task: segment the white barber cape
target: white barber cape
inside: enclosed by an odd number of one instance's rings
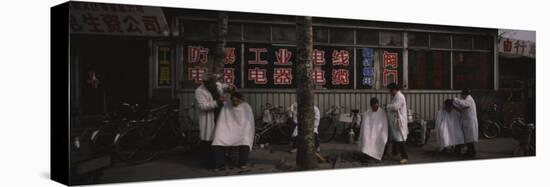
[[[253,145],[255,132],[255,123],[254,119],[253,112],[249,104],[245,102],[240,103],[238,106],[234,106],[231,102],[227,101],[222,109],[218,118],[214,134],[214,139],[212,145],[219,146],[239,146],[243,145],[248,146],[251,150]]]
[[[395,141],[400,142],[406,141],[408,133],[408,127],[407,108],[405,96],[399,91],[391,98],[391,102],[386,106],[389,123],[390,134],[391,140]]]
[[[388,122],[387,117],[385,112],[381,107],[375,112],[370,110],[362,114],[361,128],[359,138],[359,142],[358,147],[361,152],[367,155],[376,159],[381,160],[384,152],[385,146],[387,142],[388,138]]]
[[[197,112],[198,120],[200,135],[200,140],[205,141],[213,141],[213,134],[215,127],[215,118],[214,109],[219,106],[216,101],[208,90],[205,85],[200,85],[195,91],[195,99]],[[219,94],[223,95],[223,89],[228,86],[219,82],[217,85]]]
[[[454,109],[450,112],[443,109],[436,113],[435,122],[435,127],[437,135],[437,140],[440,150],[444,149],[446,147],[460,144],[464,144],[464,134],[462,130],[462,126],[460,120],[460,113]]]
[[[477,142],[478,140],[478,122],[476,110],[476,105],[474,99],[469,95],[464,99],[455,98],[453,102],[454,106],[462,110],[461,113],[461,118],[462,126],[464,134],[464,139],[465,143]]]
[[[320,112],[318,107],[316,106],[314,106],[314,133],[318,134],[318,128],[320,121]],[[297,123],[298,125],[297,112],[297,103],[295,103],[291,105],[290,110],[290,117],[296,125]],[[298,134],[298,126],[296,126],[293,131],[292,136],[292,137],[296,137]]]

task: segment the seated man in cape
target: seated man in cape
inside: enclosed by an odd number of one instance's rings
[[[444,109],[437,112],[435,119],[435,127],[437,135],[437,140],[439,147],[440,153],[445,152],[448,147],[457,145],[464,144],[464,135],[461,124],[460,119],[460,112],[454,109],[453,104],[453,100],[449,99],[444,101]]]
[[[247,167],[248,155],[253,145],[255,131],[255,127],[253,113],[251,106],[243,100],[243,95],[237,92],[233,92],[230,98],[230,102],[228,101],[224,104],[217,121],[216,128],[214,134],[214,139],[212,145],[214,146],[215,154],[215,164],[217,170],[224,169],[225,163],[225,153],[228,147],[238,147],[239,153],[238,167],[245,170]]]
[[[372,158],[379,160],[381,160],[384,153],[385,148],[388,138],[388,122],[385,110],[379,108],[379,102],[377,98],[372,98],[370,101],[370,109],[362,114],[358,148],[360,152],[367,155]]]

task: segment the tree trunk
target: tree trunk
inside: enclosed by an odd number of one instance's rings
[[[226,38],[228,27],[228,13],[226,12],[221,12],[218,16],[217,22],[216,37],[216,46],[214,54],[214,62],[212,68],[212,72],[221,75],[223,75],[224,64],[225,60],[225,54]]]
[[[297,86],[296,95],[298,107],[298,127],[296,165],[299,170],[308,170],[318,168],[318,163],[315,155],[314,136],[313,130],[314,124],[314,103],[313,86],[311,78],[312,64],[312,50],[313,46],[312,31],[312,17],[298,17],[296,18],[297,58]]]

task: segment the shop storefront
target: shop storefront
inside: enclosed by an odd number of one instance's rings
[[[313,18],[314,45],[313,58],[314,70],[311,75],[315,86],[315,100],[321,111],[325,111],[333,105],[343,107],[342,112],[348,112],[352,109],[366,110],[369,98],[376,97],[384,103],[390,100],[384,86],[392,81],[402,85],[408,101],[409,108],[423,118],[432,119],[444,100],[457,96],[461,88],[468,87],[477,92],[495,92],[499,86],[496,46],[497,29],[487,29],[339,19]],[[194,102],[194,89],[201,84],[202,75],[209,71],[214,60],[215,40],[218,12],[214,11],[72,2],[71,7],[71,67],[75,73],[71,75],[71,101],[74,105],[73,112],[86,115],[108,112],[122,102],[139,103],[149,103],[155,101],[179,100],[182,108],[190,108]],[[242,91],[258,116],[266,103],[288,107],[295,101],[296,72],[295,17],[289,16],[230,12],[224,63],[224,81],[235,86]]]
[[[409,108],[425,119],[432,119],[444,100],[458,96],[459,90],[465,87],[482,92],[492,92],[498,89],[495,50],[497,30],[413,24],[318,18],[314,18],[314,47],[313,56],[314,70],[311,75],[315,86],[315,100],[321,111],[325,111],[332,105],[345,107],[341,112],[348,112],[352,109],[366,110],[370,97],[377,97],[384,103],[390,100],[384,86],[392,81],[403,85]],[[229,23],[224,74],[224,82],[233,84],[243,92],[257,116],[266,103],[288,107],[295,101],[296,72],[295,67],[295,17],[291,16],[239,13],[229,13]],[[176,59],[174,88],[176,97],[181,101],[183,109],[189,107],[194,103],[193,91],[201,82],[202,75],[208,71],[214,55],[217,11],[186,10],[174,11],[167,10],[174,16],[177,34],[167,42],[173,46],[169,51],[174,51]],[[153,76],[157,83],[162,75]]]
[[[503,103],[502,110],[504,118],[503,120],[505,124],[509,124],[513,117],[522,117],[529,122],[535,122],[535,93],[536,51],[536,43],[531,41],[520,40],[502,37],[499,41],[498,49],[499,65],[499,90],[501,103]]]
[[[155,41],[168,39],[169,33],[169,28],[162,9],[158,7],[151,7],[97,3],[70,2],[70,49],[71,111],[73,115],[94,115],[107,113],[115,110],[121,102],[138,103],[143,103],[153,98],[152,90],[153,84],[150,79],[152,69],[151,58],[156,54],[153,48]]]

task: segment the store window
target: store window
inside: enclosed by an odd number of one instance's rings
[[[493,45],[493,41],[492,36],[474,36],[474,49],[487,50],[491,50]]]
[[[402,33],[400,32],[381,32],[380,44],[384,46],[401,46],[402,44]]]
[[[356,31],[357,43],[357,44],[362,45],[379,45],[379,31],[373,30],[369,30],[361,29]]]
[[[411,47],[428,47],[429,40],[428,37],[428,33],[409,32],[407,35],[408,41],[408,46]]]
[[[329,34],[328,28],[318,27],[313,27],[313,41],[316,43],[327,43],[329,42],[328,37],[328,32]]]
[[[296,40],[296,27],[294,26],[273,26],[272,28],[273,40],[276,41],[282,41],[295,42]]]
[[[453,52],[453,88],[456,89],[468,88],[473,89],[492,89],[493,76],[492,53],[488,52]]]
[[[185,39],[192,40],[213,40],[214,38],[214,23],[210,22],[201,21],[187,20],[183,20],[183,36]]]
[[[451,48],[451,42],[450,35],[446,34],[437,34],[433,33],[435,34],[430,34],[430,47],[433,48],[441,48],[446,49]]]
[[[270,29],[269,25],[261,24],[246,24],[248,25],[244,25],[244,38],[245,40],[264,41],[269,41],[271,37],[270,36]]]
[[[454,35],[453,38],[453,48],[456,49],[472,49],[472,38],[471,36],[463,35]]]
[[[450,89],[450,52],[442,51],[414,50],[409,50],[409,57],[408,55],[409,63],[408,69],[409,83],[409,89]]]
[[[335,28],[330,30],[330,42],[336,44],[352,44],[354,43],[354,39],[353,30],[349,29],[345,29]]]

